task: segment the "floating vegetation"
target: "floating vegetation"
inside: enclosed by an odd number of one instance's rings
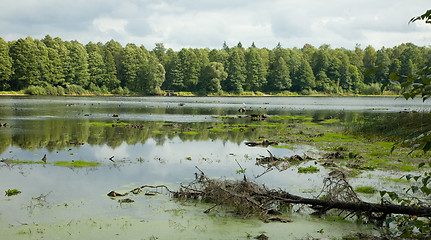
[[[66,167],[80,168],[89,167],[95,167],[101,164],[98,162],[88,162],[79,160],[77,161],[60,161],[53,163],[57,166]]]
[[[355,188],[355,192],[360,193],[369,194],[373,194],[377,192],[377,191],[374,187],[368,186],[359,186]]]
[[[120,126],[124,127],[128,125],[130,125],[130,123],[122,122],[110,122],[112,123],[106,122],[88,122],[88,125],[96,127],[122,127]]]
[[[298,167],[298,173],[315,173],[320,171],[320,169],[314,166],[309,166],[307,167]]]
[[[22,192],[16,189],[7,189],[9,190],[5,191],[5,196],[9,196],[8,197],[20,194]]]

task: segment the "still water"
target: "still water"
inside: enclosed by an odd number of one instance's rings
[[[164,184],[173,190],[192,181],[197,166],[210,177],[229,179],[241,179],[242,175],[236,173],[242,166],[251,180],[266,170],[255,164],[256,157],[268,155],[267,149],[280,158],[305,154],[318,158],[320,151],[311,145],[292,145],[288,148],[272,148],[248,147],[243,142],[265,136],[265,132],[226,132],[208,131],[224,121],[220,116],[244,116],[251,113],[273,116],[306,116],[318,120],[329,116],[339,118],[344,122],[354,121],[366,115],[396,114],[402,111],[430,111],[430,105],[419,100],[409,101],[399,98],[383,97],[174,97],[14,97],[0,96],[0,123],[7,125],[0,128],[0,159],[9,161],[0,162],[0,190],[17,189],[23,193],[12,197],[0,196],[0,239],[71,239],[96,238],[122,239],[129,237],[135,239],[246,239],[248,233],[255,237],[263,232],[273,239],[290,239],[310,237],[340,236],[355,231],[365,231],[372,232],[372,228],[349,221],[334,222],[311,217],[305,214],[292,214],[293,223],[274,223],[266,224],[256,219],[240,219],[218,215],[207,215],[202,212],[209,207],[202,204],[177,202],[171,199],[166,192],[155,196],[133,195],[134,204],[120,204],[106,196],[109,191],[125,192],[139,186]],[[278,188],[307,197],[315,196],[322,187],[322,180],[329,171],[317,165],[322,170],[316,174],[298,174],[296,168],[270,172],[254,180],[271,188]],[[71,168],[58,166],[52,163],[60,161],[83,161],[100,163],[98,167]],[[47,163],[39,163],[45,154]],[[241,108],[246,109],[245,114],[237,111]],[[9,160],[27,162],[15,164]],[[243,124],[250,120],[239,119]],[[122,123],[128,123],[130,127],[125,127]],[[373,185],[385,184],[377,181]]]

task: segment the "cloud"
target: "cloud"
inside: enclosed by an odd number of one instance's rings
[[[327,43],[334,47],[342,47],[353,48],[357,42],[364,45],[373,44],[385,45],[389,47],[409,40],[418,45],[428,45],[431,41],[430,31],[431,26],[418,23],[406,24],[410,18],[421,14],[429,8],[428,0],[418,0],[413,3],[399,0],[366,0],[362,1],[344,0],[329,0],[325,1],[311,0],[296,1],[292,0],[269,0],[265,1],[251,0],[221,0],[217,1],[177,0],[152,1],[148,0],[115,0],[111,1],[93,0],[41,0],[37,1],[25,0],[5,0],[0,11],[0,36],[9,41],[29,35],[39,39],[48,34],[61,37],[65,40],[77,40],[83,43],[100,41],[104,42],[113,39],[125,44],[131,42],[138,45],[142,44],[150,48],[157,42],[164,42],[165,46],[177,49],[184,47],[197,47],[220,48],[225,40],[231,46],[241,41],[245,47],[254,42],[259,46],[272,48],[280,41],[284,47],[302,47],[306,42],[316,46]]]

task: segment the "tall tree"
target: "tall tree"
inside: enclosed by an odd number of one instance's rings
[[[301,56],[299,62],[300,60],[299,66],[297,70],[295,75],[295,79],[292,82],[292,90],[299,92],[300,92],[304,90],[310,90],[314,88],[315,88],[315,77],[313,73],[312,69],[307,60],[302,56]]]
[[[38,84],[40,77],[40,73],[38,69],[37,56],[37,47],[34,41],[30,36],[25,39],[19,39],[10,46],[10,55],[13,60],[12,68],[13,72],[11,79],[11,90],[19,90],[24,89],[28,86]]]
[[[200,70],[199,67],[199,63],[198,59],[196,55],[192,49],[188,49],[182,48],[178,54],[179,64],[180,68],[180,72],[182,76],[184,86],[186,91],[195,91],[198,83]]]
[[[245,55],[246,67],[245,65],[246,71],[245,90],[250,91],[260,91],[266,84],[266,72],[264,64],[260,55],[258,51],[255,47],[250,47],[247,51]]]
[[[292,82],[291,82],[289,69],[284,59],[280,56],[276,61],[271,64],[270,69],[267,85],[267,89],[270,90],[276,91],[280,91],[289,89],[292,85]]]
[[[365,49],[363,58],[364,72],[366,73],[373,70],[376,66],[376,62],[377,56],[375,49],[371,46],[367,46]],[[376,76],[373,74],[366,74],[364,80],[364,81],[366,84],[375,83],[376,81]]]
[[[245,82],[246,77],[245,72],[246,72],[245,63],[245,57],[243,52],[240,48],[236,47],[230,50],[229,63],[228,70],[227,68],[228,75],[227,79],[222,83],[222,89],[231,92],[239,93],[243,92],[243,86]]]
[[[123,50],[121,60],[122,58],[121,71],[121,75],[123,79],[122,86],[130,89],[136,91],[141,92],[145,89],[138,77],[143,67],[144,62],[147,61],[146,57],[142,49],[133,44],[128,43]]]
[[[201,75],[200,88],[208,92],[214,93],[215,92],[219,92],[222,90],[221,86],[221,82],[223,82],[227,77],[227,73],[226,73],[222,64],[218,62],[212,62],[203,68]]]
[[[147,60],[143,66],[141,74],[142,74],[143,83],[146,87],[145,92],[149,94],[159,94],[161,91],[161,87],[163,83],[165,80],[165,70],[163,66],[159,61],[156,55],[154,54],[151,54],[147,55]]]
[[[10,78],[12,75],[12,59],[9,55],[9,48],[7,43],[0,36],[0,90],[9,90],[10,86]]]
[[[383,48],[377,51],[376,61],[376,65],[377,67],[375,75],[376,75],[376,81],[380,83],[384,82],[385,81],[389,78],[389,71],[390,59],[387,52],[385,48],[383,46]]]
[[[68,48],[69,52],[71,71],[70,73],[66,75],[66,84],[75,84],[81,86],[85,88],[89,84],[88,61],[88,56],[86,51],[83,45],[75,40],[70,42],[66,42],[66,47]]]

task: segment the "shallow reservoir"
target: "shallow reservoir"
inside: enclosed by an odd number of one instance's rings
[[[121,203],[105,195],[111,191],[124,192],[143,185],[165,185],[173,190],[192,181],[197,167],[211,178],[240,179],[244,176],[237,171],[244,168],[247,178],[271,188],[278,188],[306,197],[317,196],[323,185],[322,181],[329,171],[312,160],[278,171],[271,171],[257,178],[266,169],[256,164],[256,158],[268,155],[268,150],[276,156],[285,157],[305,154],[317,159],[323,151],[312,144],[300,144],[290,143],[285,147],[249,147],[244,142],[270,136],[259,125],[270,128],[270,123],[250,121],[248,114],[263,114],[270,117],[299,116],[310,118],[314,122],[323,119],[340,119],[342,124],[369,117],[411,111],[429,111],[431,105],[420,100],[407,100],[391,97],[54,97],[0,96],[0,123],[7,125],[0,128],[0,180],[0,192],[17,188],[21,193],[14,196],[0,196],[0,239],[127,239],[247,239],[248,234],[255,236],[264,233],[272,239],[340,236],[354,232],[373,232],[373,228],[348,219],[310,217],[306,209],[300,213],[289,213],[292,223],[264,223],[258,219],[243,219],[219,213],[207,214],[203,213],[210,205],[193,202],[180,202],[172,199],[166,191],[159,190],[160,194],[153,196],[140,195],[132,196],[134,203]],[[388,187],[378,176],[395,174],[375,170],[366,177],[353,179],[352,184],[368,184],[378,188]],[[302,166],[315,166],[321,170],[313,174],[299,174],[296,168]],[[69,167],[60,162],[70,163],[79,161],[98,164],[97,166]],[[225,126],[234,123],[238,126],[227,131]],[[46,156],[46,164],[41,160]],[[239,112],[240,107],[247,111]]]

